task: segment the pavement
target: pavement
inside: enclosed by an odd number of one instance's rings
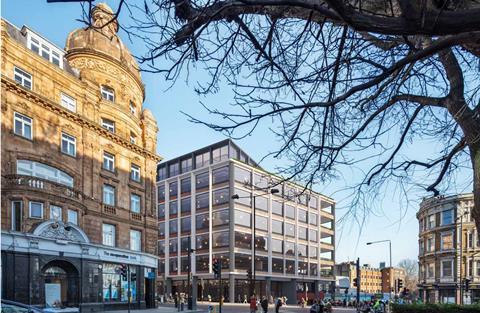
[[[163,304],[155,309],[131,310],[131,313],[177,313],[179,312],[177,308],[175,308],[173,304]],[[248,304],[230,303],[225,303],[222,307],[222,313],[248,313],[250,312]],[[302,307],[295,305],[287,305],[281,307],[279,313],[309,313],[309,307],[302,308]],[[186,310],[186,305],[184,311],[181,311],[181,313],[204,313],[208,312],[208,307],[211,303],[214,307],[218,307],[218,303],[199,302],[197,305],[197,310],[192,311],[190,310]],[[354,313],[356,309],[350,308],[333,307],[333,313]],[[269,308],[268,313],[274,313],[275,311],[273,305],[270,305]],[[109,313],[127,313],[127,310],[122,310],[120,311],[109,311]],[[214,311],[214,312],[218,313],[218,310]],[[257,311],[257,313],[261,313],[261,311]]]

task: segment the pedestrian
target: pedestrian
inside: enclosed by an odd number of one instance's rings
[[[256,297],[253,295],[250,299],[250,312],[252,313],[256,313],[257,308],[257,304]]]
[[[275,313],[279,313],[279,310],[282,305],[283,300],[282,299],[280,296],[279,298],[277,298],[275,305]]]
[[[174,298],[175,309],[176,308],[178,308],[178,299],[179,301],[178,297],[178,293],[175,293]]]
[[[267,313],[268,311],[268,301],[266,297],[264,295],[263,297],[260,304],[261,304],[262,310],[263,308],[263,313]]]
[[[246,303],[244,304],[248,303],[247,299],[247,296],[248,295],[244,294],[244,299],[243,303]]]
[[[180,301],[181,311],[184,311],[185,295],[186,294],[182,293],[180,295]]]

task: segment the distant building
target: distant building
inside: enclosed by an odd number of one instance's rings
[[[480,302],[480,242],[476,228],[470,212],[474,204],[473,194],[467,193],[447,197],[441,196],[424,199],[421,203],[417,218],[419,222],[419,293],[425,302],[434,303],[467,303]],[[469,291],[464,290],[465,279],[469,279]]]
[[[406,277],[405,270],[401,268],[389,267],[384,267],[381,269],[382,279],[382,293],[393,293],[398,294],[403,291],[398,289],[398,280],[401,280],[404,288],[406,283],[405,278]]]
[[[380,269],[374,268],[367,264],[360,267],[360,292],[369,294],[373,294],[382,292],[382,274]],[[354,285],[354,279],[357,277],[356,266],[355,262],[344,262],[335,265],[335,275],[349,277],[350,283],[350,289],[353,290],[357,288]]]
[[[333,276],[335,222],[334,209],[335,203],[332,199],[292,183],[279,183],[281,179],[262,169],[231,140],[225,140],[159,164],[158,171],[159,265],[158,293],[190,292],[187,274],[189,267],[193,276],[191,292],[200,300],[206,300],[210,297],[217,302],[219,298],[218,280],[213,277],[212,260],[216,258],[222,261],[223,294],[227,302],[243,301],[250,293],[247,273],[255,263],[256,281],[255,291],[258,296],[287,296],[289,303],[296,303],[297,296],[313,299],[320,291],[331,292],[335,281]],[[194,251],[189,262],[187,254],[189,242]],[[252,256],[252,245],[255,245],[255,256]],[[252,195],[256,197],[254,212]],[[256,238],[252,237],[255,224]],[[232,199],[232,195],[239,195],[238,199]],[[272,194],[272,189],[277,189],[278,193]]]

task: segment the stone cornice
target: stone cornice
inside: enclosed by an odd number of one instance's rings
[[[26,99],[36,103],[49,110],[83,127],[87,128],[104,137],[124,147],[158,163],[163,159],[159,156],[146,150],[141,147],[131,143],[127,140],[115,134],[114,134],[103,128],[98,124],[76,113],[71,112],[52,101],[32,91],[25,89],[9,78],[1,74],[1,82],[6,90],[14,91],[16,94],[21,96]]]

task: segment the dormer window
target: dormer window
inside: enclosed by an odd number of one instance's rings
[[[102,119],[102,127],[106,129],[110,132],[113,133],[115,133],[115,122],[107,119]]]
[[[101,92],[102,98],[108,101],[114,102],[115,100],[114,94],[114,90],[110,87],[103,85],[101,87]]]
[[[131,101],[130,102],[130,111],[132,115],[135,115],[136,113],[136,108],[135,104]]]
[[[64,53],[63,51],[44,39],[32,32],[27,29],[27,35],[28,47],[34,52],[42,57],[46,60],[62,68],[63,68],[63,57]]]

